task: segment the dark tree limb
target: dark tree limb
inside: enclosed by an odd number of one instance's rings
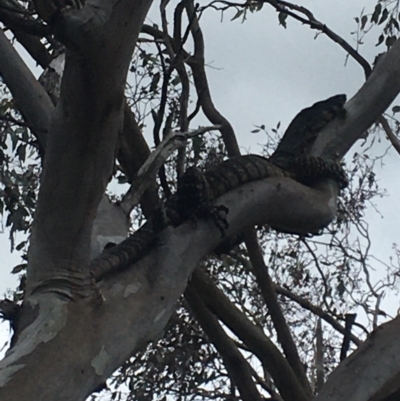
[[[176,56],[175,63],[182,87],[180,97],[179,123],[180,129],[183,132],[187,131],[189,127],[188,110],[190,90],[190,84],[188,74],[186,70],[181,49],[182,49],[188,37],[192,21],[191,20],[184,35],[182,38],[181,31],[182,14],[185,6],[185,0],[182,0],[176,7],[174,13],[174,39],[175,45],[179,44],[180,49]],[[177,166],[177,173],[178,181],[185,171],[186,155],[186,146],[183,146],[178,149]],[[168,47],[169,48],[171,60],[173,55],[173,47],[172,45]],[[166,34],[166,41],[170,37]]]
[[[379,119],[379,123],[380,123],[393,147],[397,152],[399,155],[400,153],[400,141],[398,137],[394,134],[387,120],[383,115]]]
[[[26,15],[26,10],[17,1],[11,0],[0,0],[0,21],[11,30],[15,37],[22,45],[36,62],[43,68],[47,67],[51,61],[51,55],[44,45],[40,42],[40,37],[46,36],[51,34],[50,27],[43,24],[34,19],[30,15]]]
[[[199,101],[200,104],[204,113],[211,123],[215,125],[222,125],[221,134],[229,156],[231,157],[240,155],[240,151],[234,131],[231,125],[228,121],[216,108],[212,100],[207,78],[205,71],[205,66],[204,41],[201,29],[196,16],[195,15],[195,8],[192,0],[186,1],[186,9],[189,20],[193,20],[191,28],[192,37],[194,42],[194,55],[186,60],[192,71],[194,83]]]
[[[264,299],[274,325],[277,334],[278,340],[281,345],[287,359],[303,388],[306,393],[311,397],[312,393],[304,368],[297,351],[297,348],[280,306],[278,301],[273,283],[269,275],[267,266],[265,264],[262,252],[257,239],[255,229],[245,231],[246,239],[246,246],[248,250],[251,263],[262,295]]]
[[[238,390],[243,401],[263,401],[252,378],[252,373],[249,365],[232,340],[227,335],[216,318],[205,305],[194,287],[190,282],[185,293],[185,297],[193,314],[201,325],[206,334],[221,356],[224,362],[224,365]]]
[[[134,182],[138,171],[148,158],[150,155],[150,150],[147,143],[144,138],[141,130],[132,111],[125,101],[124,110],[124,120],[123,127],[119,143],[117,156],[123,170],[129,179],[130,183]],[[157,192],[157,187],[156,180],[152,178],[152,182],[149,187],[144,193],[141,202],[141,206],[144,214],[148,219],[159,206],[159,198]]]
[[[316,389],[318,393],[324,384],[325,378],[324,357],[323,334],[321,319],[319,318],[317,321],[317,326],[315,332],[316,343],[315,346],[315,359],[316,381]]]
[[[303,388],[300,384],[288,362],[287,362],[278,349],[264,334],[261,329],[250,322],[244,314],[237,309],[230,301],[211,281],[204,272],[198,269],[193,273],[192,280],[194,287],[203,301],[214,314],[236,335],[243,341],[252,353],[258,357],[265,368],[271,375],[284,400],[291,401],[309,400],[309,396],[305,392]]]
[[[33,35],[41,37],[46,36],[52,33],[50,27],[40,22],[32,17],[23,6],[16,1],[12,0],[0,0],[0,21],[4,23],[8,27],[12,29],[25,34],[26,35]]]
[[[341,46],[356,62],[362,66],[362,67],[367,78],[372,71],[370,65],[364,57],[346,41],[329,28],[326,24],[316,19],[310,10],[305,7],[294,4],[286,1],[278,0],[262,0],[262,2],[267,3],[274,7],[277,11],[285,13],[293,18],[306,25],[310,26],[310,28],[317,30],[325,34],[333,41]],[[289,10],[294,10],[305,16],[305,18],[294,12]]]
[[[348,350],[349,352],[350,343],[350,339],[352,328],[356,318],[357,314],[352,313],[350,314],[346,314],[345,317],[345,332],[344,336],[340,353],[340,361],[343,361],[347,356]]]
[[[0,30],[0,74],[13,96],[16,106],[32,129],[32,131],[36,136],[41,147],[44,148],[46,144],[46,138],[50,120],[54,110],[53,103],[43,88],[38,82],[9,41],[2,30]]]
[[[46,48],[37,37],[27,34],[23,31],[16,29],[11,29],[15,37],[21,44],[26,50],[33,59],[39,65],[44,69],[50,64],[52,58],[49,52]]]

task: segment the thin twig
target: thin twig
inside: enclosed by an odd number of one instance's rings
[[[276,292],[288,298],[297,303],[303,308],[307,310],[320,317],[332,326],[337,331],[344,335],[345,333],[345,328],[338,323],[332,316],[319,307],[313,304],[299,295],[297,295],[285,288],[275,285]],[[352,333],[349,337],[353,343],[358,346],[363,342],[355,336]],[[369,333],[364,327],[360,326],[363,329],[364,333],[368,335]]]
[[[396,151],[400,154],[400,141],[397,137],[393,132],[387,120],[384,116],[380,116],[378,120],[380,124],[384,130],[389,140]]]

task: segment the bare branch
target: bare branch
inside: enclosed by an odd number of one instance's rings
[[[317,380],[316,385],[317,393],[322,388],[325,380],[324,357],[323,335],[321,319],[319,317],[317,321],[316,333],[315,338],[316,336],[316,342],[315,349],[316,347],[315,356],[315,365]]]
[[[248,250],[251,263],[259,286],[277,333],[277,336],[287,359],[302,386],[304,391],[311,397],[312,392],[295,344],[292,336],[281,309],[275,291],[274,286],[268,272],[267,266],[265,264],[262,252],[258,242],[255,230],[251,229],[245,233],[246,239],[246,246]]]
[[[54,109],[53,103],[43,88],[38,82],[9,41],[2,30],[0,30],[0,73],[13,96],[15,102],[18,109],[33,129],[34,133],[38,139],[40,146],[44,149],[46,142],[46,137],[50,119],[53,113]]]
[[[123,171],[127,176],[130,183],[134,182],[136,175],[140,168],[150,155],[150,150],[148,145],[143,136],[142,131],[137,122],[134,114],[126,102],[125,101],[124,112],[124,121],[118,151],[117,157]],[[154,179],[150,184],[149,188],[143,195],[141,206],[143,213],[148,219],[159,206],[159,197],[158,197],[156,180]]]
[[[185,293],[185,297],[192,311],[210,340],[214,345],[220,354],[224,362],[225,367],[232,378],[240,394],[242,400],[247,401],[262,401],[263,399],[257,389],[252,378],[252,374],[250,366],[238,349],[235,344],[227,335],[214,315],[206,307],[193,284],[189,283],[188,287]]]
[[[290,366],[276,347],[264,334],[262,330],[249,321],[229,300],[219,289],[217,289],[207,277],[205,273],[198,269],[193,273],[192,280],[196,289],[201,297],[209,308],[216,314],[219,319],[233,331],[260,360],[272,377],[284,400],[309,400]]]
[[[319,307],[310,303],[309,301],[299,296],[284,288],[275,285],[276,292],[294,301],[300,305],[300,306],[318,316],[324,320],[332,326],[336,330],[345,336],[345,328],[338,323],[331,315],[325,312]],[[350,333],[349,337],[353,343],[358,346],[362,344],[362,341],[352,334]]]
[[[193,20],[190,20],[183,38],[181,35],[182,14],[185,7],[185,1],[182,0],[175,9],[174,14],[174,37],[175,47],[179,42],[179,50],[176,56],[177,71],[180,79],[182,88],[180,98],[179,122],[180,130],[184,132],[189,128],[188,110],[190,90],[190,84],[187,72],[183,60],[183,46],[188,38]],[[178,181],[184,172],[186,159],[186,146],[183,146],[178,149],[177,166],[177,173]],[[171,52],[171,58],[174,53]],[[172,50],[172,45],[169,49]]]
[[[327,310],[329,310],[329,306],[326,300],[329,293],[330,288],[326,280],[326,278],[322,270],[317,256],[314,251],[311,247],[308,242],[305,238],[302,238],[301,241],[305,246],[312,257],[314,261],[315,266],[320,276],[323,283],[324,291],[323,296],[322,294],[323,301]]]
[[[217,125],[222,125],[221,134],[229,156],[231,157],[240,155],[239,147],[232,127],[226,118],[221,115],[213,104],[205,71],[204,39],[197,19],[195,16],[195,8],[193,4],[193,0],[191,0],[186,3],[186,7],[189,20],[193,19],[191,30],[195,48],[193,56],[186,61],[192,70],[195,85],[200,104],[204,113],[211,123]]]
[[[379,118],[379,122],[384,130],[389,140],[396,151],[400,154],[400,141],[398,137],[394,134],[389,124],[386,119],[382,116],[380,117]]]
[[[287,14],[306,25],[310,26],[310,28],[318,30],[328,36],[332,40],[339,45],[353,58],[362,66],[362,67],[367,78],[372,71],[370,66],[366,59],[360,55],[356,49],[355,49],[341,37],[327,27],[327,25],[317,20],[311,12],[305,7],[296,5],[286,1],[276,0],[264,0],[263,2],[267,3],[274,7],[277,11],[286,13]],[[289,11],[289,9],[297,11],[306,16],[306,19],[293,12]]]
[[[352,327],[355,321],[357,314],[352,313],[350,314],[346,314],[345,317],[345,334],[344,336],[340,354],[340,361],[343,361],[347,356],[348,350],[349,352],[350,342],[350,337],[352,329]]]

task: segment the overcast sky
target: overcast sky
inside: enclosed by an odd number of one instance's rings
[[[243,153],[260,151],[260,145],[266,142],[265,134],[250,134],[254,126],[264,124],[268,128],[275,127],[280,120],[282,133],[293,117],[303,108],[335,94],[346,93],[350,99],[364,82],[363,69],[351,59],[346,62],[346,53],[324,35],[320,35],[315,39],[316,32],[294,20],[287,19],[287,30],[278,25],[277,15],[270,6],[264,5],[263,11],[248,15],[248,20],[243,24],[240,20],[230,21],[234,12],[224,13],[224,19],[221,24],[221,13],[210,10],[204,14],[201,23],[205,40],[209,83],[215,105],[234,127]],[[376,171],[381,186],[387,188],[389,196],[376,202],[384,217],[371,210],[368,214],[374,253],[380,258],[386,261],[391,254],[392,243],[398,239],[399,229],[397,218],[397,209],[400,202],[398,176],[399,156],[391,150],[385,158],[385,165]],[[318,20],[322,21],[355,47],[355,36],[350,34],[357,29],[354,17],[358,17],[364,7],[366,13],[371,13],[376,3],[372,0],[334,0],[304,1],[298,3],[311,9]],[[20,262],[19,255],[9,253],[10,247],[7,231],[0,235],[0,260],[1,268],[0,295],[8,288],[14,289],[18,280],[9,273],[11,268]],[[382,27],[378,27],[368,34],[359,52],[371,63],[376,54],[385,51],[384,46],[374,47]],[[389,144],[382,135],[382,141],[372,150],[380,154]],[[0,326],[0,349],[8,329],[8,323]],[[158,2],[153,8],[149,16],[151,22],[157,22]],[[28,60],[30,66],[35,65]]]

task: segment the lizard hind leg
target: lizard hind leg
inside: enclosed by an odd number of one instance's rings
[[[223,205],[214,206],[214,198],[208,181],[203,172],[197,167],[193,166],[186,170],[185,174],[183,175],[178,184],[177,197],[177,204],[181,218],[186,219],[191,218],[196,221],[197,217],[207,218],[211,218],[219,229],[221,233],[221,236],[225,236],[225,231],[228,227],[228,224],[226,220],[226,215],[229,211],[227,207]]]
[[[224,205],[211,205],[213,206],[208,206],[208,208],[207,212],[213,221],[216,226],[220,231],[221,235],[221,237],[225,237],[226,233],[224,232],[228,229],[229,225],[227,221],[226,216],[229,212],[229,208]]]
[[[177,204],[179,212],[183,218],[188,218],[195,213],[198,212],[201,207],[210,201],[209,185],[202,171],[198,167],[194,166],[187,169],[183,176],[180,179],[178,183],[177,196]]]

